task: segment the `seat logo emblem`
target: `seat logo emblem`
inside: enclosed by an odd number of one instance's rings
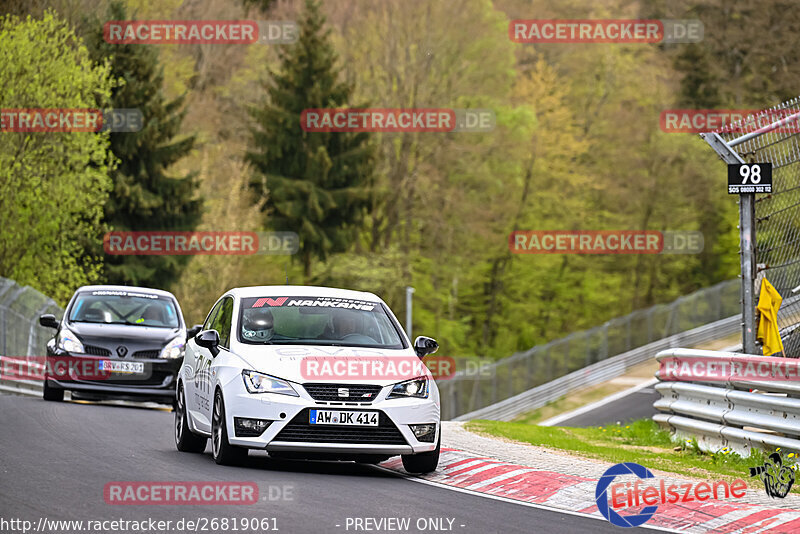
[[[338,388],[338,397],[348,397],[350,396],[348,388]]]

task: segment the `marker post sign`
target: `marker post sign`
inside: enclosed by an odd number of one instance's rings
[[[772,163],[745,163],[741,164],[728,164],[728,194],[737,194],[772,193]]]

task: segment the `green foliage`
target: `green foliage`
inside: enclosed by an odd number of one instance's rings
[[[643,18],[700,19],[704,27],[703,41],[695,45],[676,45],[665,48],[666,55],[671,58],[681,84],[681,100],[687,107],[712,108],[759,109],[774,105],[797,96],[800,85],[800,76],[794,67],[800,59],[800,35],[797,31],[800,15],[793,5],[783,0],[742,0],[735,2],[724,0],[641,0]]]
[[[102,208],[111,185],[108,175],[112,165],[108,155],[109,137],[107,133],[48,132],[38,133],[2,132],[0,138],[0,275],[16,280],[21,285],[29,284],[64,304],[76,287],[98,280],[101,263],[100,258],[82,253],[88,242],[99,242],[103,233]],[[93,63],[86,48],[65,23],[49,12],[41,19],[0,18],[0,108],[96,108],[98,102],[108,102],[113,85],[108,64]]]
[[[251,149],[245,158],[256,170],[250,185],[264,212],[269,214],[269,223],[277,230],[296,231],[300,238],[300,255],[306,281],[310,280],[312,259],[325,260],[331,253],[344,252],[352,245],[369,203],[373,156],[373,148],[366,133],[308,133],[301,130],[300,117],[304,109],[346,107],[350,104],[351,86],[340,81],[336,65],[336,55],[330,43],[318,2],[307,0],[300,24],[299,41],[280,52],[281,69],[267,86],[269,101],[262,107],[253,108],[251,113],[257,124],[252,132]]]
[[[267,13],[275,4],[278,0],[240,0],[240,3],[249,11],[252,7],[262,13]]]
[[[95,18],[94,32],[86,38],[95,61],[109,59],[112,75],[122,81],[112,93],[110,106],[117,109],[137,108],[144,116],[144,126],[140,132],[119,132],[110,134],[111,149],[119,164],[111,174],[114,186],[104,207],[105,221],[113,231],[190,231],[196,227],[201,215],[201,201],[196,196],[197,182],[194,173],[179,175],[171,170],[176,163],[193,152],[195,137],[182,135],[184,97],[167,101],[162,93],[163,73],[156,46],[142,45],[108,44],[103,40],[102,23]],[[109,283],[165,287],[176,281],[186,264],[187,256],[109,256],[105,257],[105,276]],[[111,2],[107,16],[108,20],[124,20],[128,18],[123,2]]]
[[[288,46],[112,45],[102,42],[98,19],[86,20],[92,0],[48,0],[66,21],[90,35],[91,53],[96,62],[111,61],[112,77],[125,83],[111,94],[113,107],[142,107],[148,128],[138,134],[112,134],[111,149],[120,162],[109,202],[104,201],[108,185],[51,194],[63,212],[27,227],[30,199],[17,203],[25,177],[6,173],[1,195],[12,211],[0,214],[4,227],[3,275],[25,260],[20,276],[46,290],[68,279],[58,271],[36,272],[19,243],[35,243],[40,231],[83,229],[68,247],[78,281],[97,278],[99,235],[108,230],[97,220],[101,205],[115,229],[287,230],[300,232],[303,250],[293,265],[286,256],[204,256],[185,258],[106,258],[109,279],[170,287],[179,295],[186,314],[200,321],[221,292],[234,286],[302,281],[374,291],[386,299],[399,315],[404,311],[404,287],[414,285],[414,332],[438,337],[443,355],[500,357],[736,276],[738,243],[735,199],[724,194],[724,167],[697,135],[660,132],[659,112],[674,107],[755,107],[793,95],[800,82],[791,66],[800,47],[792,47],[795,13],[770,0],[760,10],[755,0],[730,5],[723,0],[644,0],[640,2],[571,0],[555,3],[542,0],[404,0],[312,2],[302,15],[304,0],[215,0],[190,4],[176,0],[127,0],[104,17],[235,19],[257,10],[277,19],[304,21],[300,42]],[[529,18],[532,7],[544,18],[703,18],[706,39],[699,45],[580,44],[520,45],[507,40],[508,19]],[[367,102],[374,107],[490,108],[497,116],[497,127],[489,133],[305,133],[300,127],[299,114],[306,108],[344,107]],[[511,230],[701,230],[706,248],[699,255],[516,255],[507,250]],[[76,84],[72,77],[45,77],[21,91],[59,101],[62,88]],[[70,159],[78,134],[32,134],[58,157]],[[14,1],[7,8],[18,13],[42,13],[44,0]],[[30,58],[44,68],[67,49]],[[59,165],[57,181],[66,184],[73,167]],[[86,177],[100,175],[102,164],[79,167]],[[2,134],[0,140],[7,152],[15,134]],[[177,135],[196,131],[202,145]],[[95,91],[98,104],[108,91],[99,84]],[[200,217],[195,190],[206,201]],[[166,98],[187,91],[186,100]],[[240,125],[254,122],[251,133]]]

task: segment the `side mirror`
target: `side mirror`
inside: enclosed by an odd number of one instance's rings
[[[44,314],[39,317],[39,322],[41,326],[57,329],[59,328],[59,323],[53,314]]]
[[[425,356],[429,354],[435,353],[439,348],[438,344],[434,339],[424,336],[420,336],[415,339],[414,345],[414,349],[417,356],[421,359]]]
[[[187,341],[194,338],[202,329],[202,325],[198,324],[196,324],[191,327],[191,328],[187,330]]]
[[[195,338],[196,343],[200,346],[206,348],[215,356],[219,353],[219,343],[220,341],[218,332],[212,329],[210,330],[205,330],[198,333]]]

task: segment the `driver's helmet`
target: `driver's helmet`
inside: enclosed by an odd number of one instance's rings
[[[259,341],[268,341],[272,339],[274,332],[274,322],[273,315],[268,308],[250,308],[244,310],[242,322],[242,334],[246,340]]]

